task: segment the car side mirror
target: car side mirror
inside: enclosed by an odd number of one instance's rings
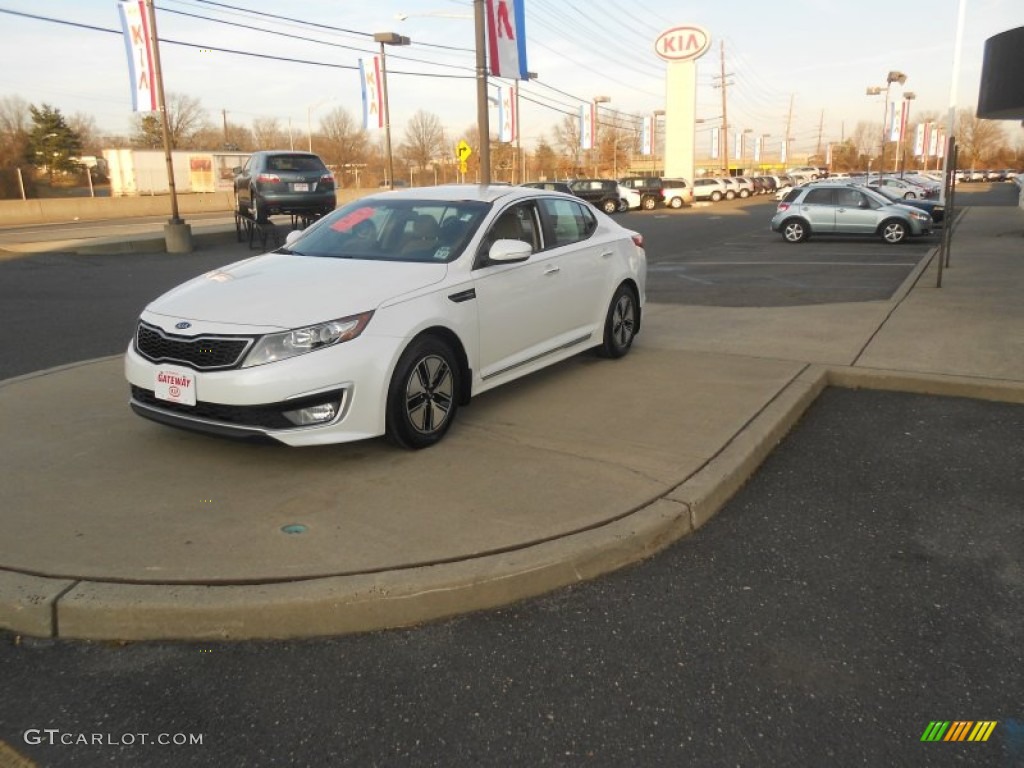
[[[488,257],[492,262],[508,263],[512,263],[524,261],[532,254],[532,248],[530,244],[520,240],[506,239],[499,239],[492,244],[488,252]]]
[[[285,247],[289,246],[292,244],[302,236],[303,232],[302,230],[292,230],[288,232],[285,238]]]

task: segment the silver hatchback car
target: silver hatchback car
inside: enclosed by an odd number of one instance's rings
[[[783,239],[791,243],[801,243],[813,234],[871,235],[880,237],[886,243],[897,244],[905,241],[908,237],[929,234],[933,228],[933,221],[926,212],[896,203],[865,187],[824,182],[816,182],[795,188],[778,204],[776,213],[771,221],[771,229],[782,234]]]

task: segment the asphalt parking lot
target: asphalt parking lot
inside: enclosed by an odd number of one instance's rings
[[[876,238],[831,236],[814,238],[796,245],[786,243],[768,227],[776,206],[774,198],[757,197],[680,210],[625,214],[619,221],[644,233],[647,243],[649,266],[648,299],[655,302],[728,307],[769,307],[883,300],[889,298],[917,265],[938,242],[939,234],[916,238],[898,246],[886,245]]]
[[[904,765],[1024,766],[1024,645],[1023,518],[1024,406],[893,393],[828,390],[740,493],[701,530],[635,567],[512,607],[404,630],[299,642],[106,644],[0,637],[0,739],[41,766],[423,766]],[[922,731],[934,720],[992,720],[998,723],[986,743],[921,743]],[[67,735],[103,733],[114,745],[25,743],[47,727]],[[139,743],[140,734],[202,734],[202,745],[161,746]]]

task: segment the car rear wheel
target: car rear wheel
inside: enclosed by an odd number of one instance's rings
[[[879,232],[884,242],[895,245],[904,242],[908,235],[907,225],[903,222],[898,220],[892,220],[884,222]]]
[[[741,198],[746,198],[750,196],[750,192],[747,190],[742,190],[739,194],[740,199]]]
[[[254,189],[251,191],[250,206],[250,210],[253,217],[256,221],[261,222],[267,221],[268,216],[265,208]]]
[[[403,353],[395,369],[388,392],[386,419],[386,438],[391,442],[406,449],[422,449],[435,444],[444,437],[457,413],[459,397],[459,369],[455,355],[447,344],[438,338],[426,337],[413,342]]]
[[[735,193],[731,190],[725,193],[725,197],[727,200],[731,200],[735,198],[736,197]]]
[[[643,199],[642,204],[643,209],[648,211],[656,209],[656,199],[650,196]]]
[[[717,191],[713,191],[710,196],[711,201],[715,202],[719,202],[722,198],[722,194]]]
[[[629,208],[629,204],[627,200],[624,199],[619,201],[618,212],[626,212]]]
[[[678,209],[682,207],[683,203],[682,199],[679,197],[672,197],[669,202],[669,206],[674,209]]]
[[[612,199],[608,199],[602,203],[602,209],[606,214],[610,214],[615,213],[618,209],[619,205],[618,201]]]
[[[792,219],[785,222],[782,227],[782,236],[785,241],[791,243],[800,243],[807,239],[809,235],[809,229],[804,221],[797,219]]]
[[[601,356],[609,358],[621,358],[629,351],[638,327],[638,317],[639,309],[636,297],[632,289],[627,284],[621,284],[612,298],[606,317],[602,344],[598,351]]]

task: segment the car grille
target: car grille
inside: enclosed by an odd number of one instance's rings
[[[282,412],[333,402],[340,413],[344,403],[344,390],[339,390],[273,404],[261,405],[239,406],[214,403],[200,401],[194,406],[185,405],[156,398],[154,391],[131,385],[132,398],[141,405],[182,416],[200,419],[238,426],[270,430],[295,429],[296,425],[284,416]]]
[[[228,369],[238,366],[254,340],[252,337],[232,336],[208,336],[187,337],[168,334],[154,326],[140,322],[135,339],[135,348],[140,355],[153,362],[169,362],[182,364],[201,371]]]

